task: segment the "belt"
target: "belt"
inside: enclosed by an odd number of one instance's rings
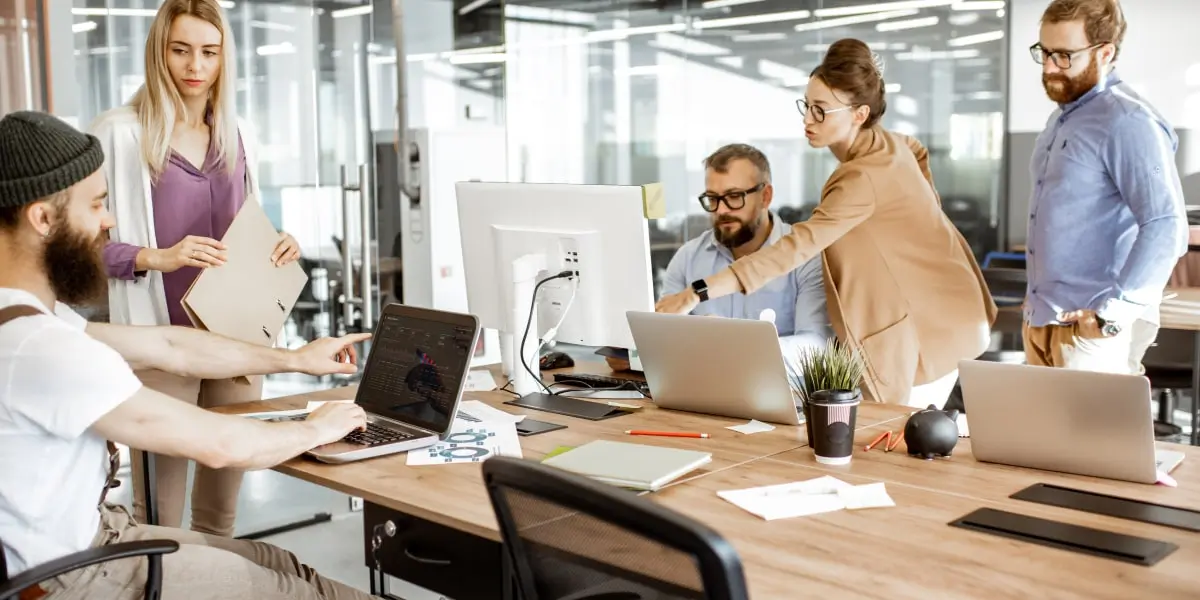
[[[18,600],[37,600],[49,594],[40,584],[35,584],[21,591],[18,595]]]

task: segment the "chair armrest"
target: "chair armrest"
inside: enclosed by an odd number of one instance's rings
[[[127,558],[142,556],[157,556],[175,552],[180,547],[176,541],[166,540],[148,540],[141,541],[121,543],[89,549],[62,557],[27,570],[0,585],[0,600],[9,600],[16,597],[24,589],[72,571],[100,563]]]

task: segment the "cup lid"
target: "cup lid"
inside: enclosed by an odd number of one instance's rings
[[[861,402],[861,390],[819,390],[812,393],[811,402],[814,404],[829,405],[846,404],[853,404]]]

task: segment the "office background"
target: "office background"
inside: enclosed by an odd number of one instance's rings
[[[890,101],[884,125],[919,138],[927,147],[944,207],[978,255],[1024,243],[1031,145],[1053,107],[1041,88],[1039,68],[1028,56],[1046,0],[510,0],[402,0],[409,126],[437,131],[502,132],[507,150],[497,160],[512,181],[625,184],[664,182],[669,216],[650,225],[655,267],[662,270],[677,246],[709,226],[695,198],[703,189],[702,159],[722,143],[747,142],[764,149],[773,164],[777,209],[788,222],[806,218],[835,162],[828,152],[808,148],[794,100],[803,96],[808,74],[831,42],[847,36],[867,40],[883,60]],[[359,218],[343,201],[362,164],[376,181],[374,239],[377,294],[399,298],[386,258],[400,263],[397,190],[384,184],[395,174],[397,57],[392,0],[224,0],[238,49],[238,102],[242,115],[257,127],[265,206],[274,221],[299,239],[312,282],[337,282],[346,258],[339,247],[345,221]],[[0,2],[0,114],[27,108],[48,110],[83,127],[101,112],[125,102],[142,82],[144,41],[159,0],[12,0]],[[1129,29],[1119,64],[1120,73],[1151,100],[1180,131],[1179,163],[1190,203],[1200,195],[1200,137],[1192,133],[1200,119],[1200,48],[1186,43],[1200,8],[1194,0],[1124,0]],[[349,512],[345,496],[268,472],[252,474],[243,490],[239,534],[318,513],[334,514],[336,526],[355,532],[359,526],[336,520]],[[330,288],[315,284],[287,338],[294,344],[351,327]],[[346,580],[361,571],[354,532],[348,549],[318,567]],[[269,381],[269,395],[308,390],[315,382],[283,377]],[[311,537],[299,532],[271,539],[293,548]]]

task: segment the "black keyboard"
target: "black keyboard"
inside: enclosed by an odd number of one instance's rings
[[[558,383],[592,389],[615,390],[635,390],[648,397],[650,396],[648,385],[644,382],[624,378],[587,374],[563,373],[554,373],[554,383]]]
[[[344,442],[367,446],[376,446],[403,441],[414,437],[412,434],[381,426],[374,423],[368,422],[366,430],[357,430],[353,431],[343,438]]]

